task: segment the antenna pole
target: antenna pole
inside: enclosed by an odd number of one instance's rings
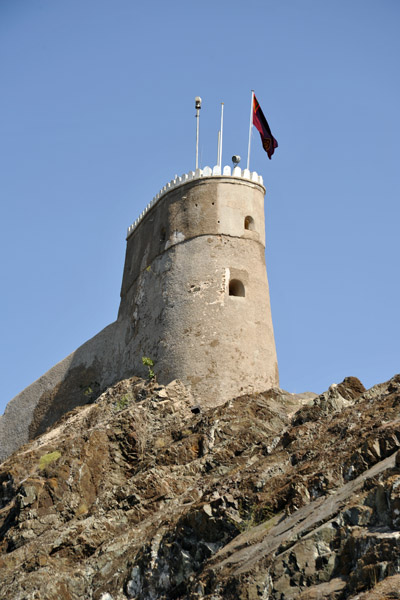
[[[199,121],[201,105],[202,100],[198,95],[195,99],[196,117],[196,167],[195,167],[197,171],[198,167],[198,163],[199,145]]]
[[[254,90],[252,90],[251,97],[250,117],[249,130],[248,149],[247,164],[247,168],[249,171],[250,155],[251,143],[251,139],[253,115],[254,94]]]
[[[223,131],[223,120],[224,108],[224,104],[222,101],[221,106],[221,118],[220,135],[219,154],[219,160],[218,164],[221,169],[222,167],[222,151]]]

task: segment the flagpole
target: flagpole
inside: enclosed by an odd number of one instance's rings
[[[221,106],[221,118],[220,137],[220,141],[219,160],[219,166],[222,167],[222,152],[223,132],[223,118],[224,108],[224,104],[222,101]]]
[[[249,130],[248,149],[247,164],[247,168],[249,171],[250,156],[251,142],[252,124],[254,97],[254,90],[252,90],[251,98],[250,117]]]

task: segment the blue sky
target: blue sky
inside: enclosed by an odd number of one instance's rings
[[[400,371],[398,300],[400,293],[398,269],[400,96],[399,67],[399,0],[318,0],[180,1],[139,3],[133,0],[0,0],[0,158],[2,322],[0,413],[13,396],[117,317],[127,228],[166,182],[194,168],[195,150],[194,96],[202,96],[200,153],[202,166],[215,164],[221,100],[225,103],[223,163],[229,165],[232,154],[240,154],[246,161],[250,92],[253,88],[280,146],[270,162],[261,147],[257,131],[253,135],[251,169],[263,175],[266,188],[267,266],[282,388],[295,392],[310,390],[319,392],[348,375],[358,376],[367,387],[385,380]]]

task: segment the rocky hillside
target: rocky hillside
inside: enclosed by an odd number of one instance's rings
[[[282,600],[341,599],[375,600],[400,598],[400,439],[400,375],[367,391],[356,378],[348,378],[319,397],[311,394],[294,395],[278,390],[238,398],[218,408],[202,411],[193,404],[190,394],[178,381],[164,387],[135,378],[124,380],[106,391],[95,403],[73,410],[52,428],[0,465],[0,598],[5,600],[246,599]]]

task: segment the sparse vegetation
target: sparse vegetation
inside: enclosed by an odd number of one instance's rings
[[[129,394],[125,394],[117,400],[114,406],[116,411],[120,411],[126,408],[128,405],[130,401],[130,399]]]
[[[100,385],[98,381],[93,381],[85,385],[80,385],[80,388],[85,396],[87,397],[91,397],[98,394],[100,387]]]
[[[155,373],[153,369],[154,365],[154,363],[152,359],[148,357],[143,356],[142,359],[142,364],[148,368],[148,377],[150,381],[156,378]]]
[[[40,457],[39,462],[39,469],[43,469],[47,467],[48,465],[61,457],[61,452],[59,451],[55,451],[44,455]]]

